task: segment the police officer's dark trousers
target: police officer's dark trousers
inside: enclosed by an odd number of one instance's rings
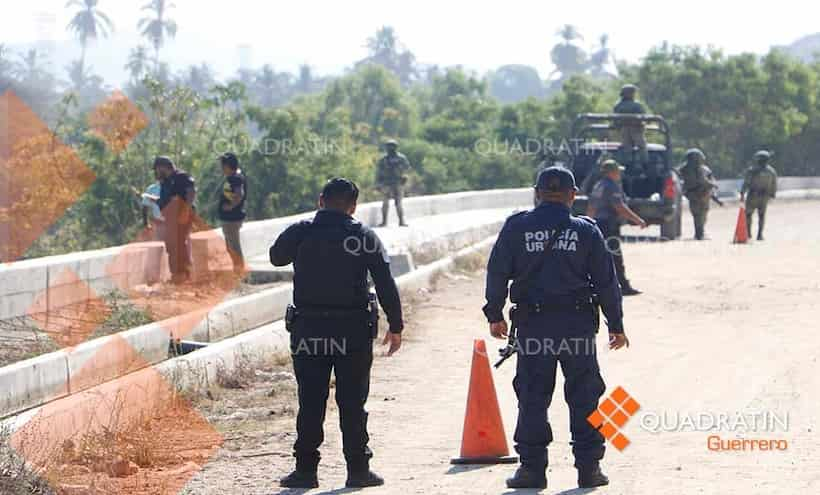
[[[608,249],[612,256],[616,271],[617,277],[622,288],[630,287],[630,284],[626,276],[625,267],[621,243],[622,243],[621,226],[620,222],[616,219],[602,220],[598,220],[598,226],[602,233]]]
[[[320,459],[319,448],[325,438],[323,428],[332,370],[336,374],[335,397],[339,410],[345,458],[350,472],[367,471],[372,453],[368,447],[367,416],[365,405],[369,393],[370,373],[373,359],[372,340],[365,316],[337,318],[300,316],[295,320],[291,335],[291,350],[298,391],[297,439],[294,446],[294,453],[297,463],[297,470],[305,472],[315,472]]]
[[[535,469],[542,469],[548,465],[547,447],[554,440],[548,417],[548,412],[555,386],[557,367],[559,363],[565,379],[564,394],[570,413],[570,426],[575,466],[581,468],[593,465],[603,457],[605,449],[603,437],[586,419],[598,406],[599,399],[605,391],[605,385],[599,371],[595,348],[595,338],[591,314],[591,310],[583,312],[571,309],[528,314],[519,319],[519,350],[514,388],[518,398],[519,410],[514,439],[522,464]]]

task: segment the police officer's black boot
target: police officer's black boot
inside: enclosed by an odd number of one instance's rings
[[[348,474],[345,486],[348,488],[363,488],[380,486],[384,484],[384,479],[372,471],[371,472],[367,466],[362,469],[358,469],[352,470],[348,467]]]
[[[297,457],[295,470],[287,476],[280,480],[280,486],[287,488],[300,488],[305,489],[316,488],[319,486],[317,474],[319,458],[311,456],[307,458],[303,457]]]
[[[318,487],[319,485],[316,471],[301,471],[298,469],[280,480],[280,486],[287,488],[309,489]]]
[[[622,286],[622,295],[625,296],[634,296],[642,294],[642,291],[639,290],[631,286],[631,285],[628,281],[623,285]]]
[[[513,489],[534,488],[538,488],[542,489],[547,487],[547,480],[545,470],[545,468],[538,468],[524,464],[522,464],[516,471],[514,475],[506,480],[507,487]]]
[[[695,225],[695,239],[698,240],[704,240],[705,235],[704,234],[704,229],[703,225],[699,225],[697,222]]]
[[[578,484],[579,488],[591,488],[609,485],[609,478],[601,471],[600,465],[597,462],[588,466],[578,467]]]

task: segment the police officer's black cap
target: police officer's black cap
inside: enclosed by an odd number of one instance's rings
[[[153,166],[155,168],[161,166],[172,168],[176,167],[175,166],[173,160],[169,157],[165,156],[157,156],[154,161]]]
[[[359,189],[355,183],[345,178],[333,178],[327,182],[323,189],[322,194],[323,198],[327,201],[340,200],[348,201],[352,202],[357,201],[359,194]]]
[[[221,165],[226,165],[235,170],[239,167],[239,162],[238,158],[236,154],[232,152],[226,152],[219,156]]]
[[[553,192],[564,192],[572,190],[577,191],[575,179],[571,171],[563,167],[557,166],[553,166],[545,169],[539,173],[535,187],[539,190]]]

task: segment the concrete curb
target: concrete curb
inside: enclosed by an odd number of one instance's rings
[[[0,414],[4,415],[29,408],[65,397],[69,395],[69,386],[68,355],[64,350],[0,368]]]

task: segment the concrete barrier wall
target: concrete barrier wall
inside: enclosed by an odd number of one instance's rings
[[[0,265],[0,320],[49,311],[96,297],[100,297],[114,290],[123,290],[137,285],[153,283],[168,276],[167,257],[161,243],[142,243],[126,246],[36,259]]]
[[[820,177],[780,177],[778,180],[778,191],[784,191],[805,190],[820,189]],[[738,194],[742,186],[742,179],[724,179],[718,181],[720,195],[733,195]]]
[[[512,189],[464,192],[440,195],[411,197],[404,200],[405,214],[408,220],[429,216],[460,212],[461,211],[510,207],[531,203],[532,199],[532,190],[528,188]],[[314,212],[293,216],[247,223],[243,227],[241,234],[243,250],[248,258],[264,255],[281,232],[290,225],[304,219],[313,218]],[[375,226],[381,223],[381,203],[368,203],[359,206],[355,215],[357,219],[369,226]],[[396,224],[395,209],[391,202],[391,221]]]
[[[168,278],[167,256],[161,243],[137,243],[124,246],[41,258],[0,265],[0,320],[24,316],[30,313],[51,310],[80,301],[92,295],[99,296],[118,288],[127,288]],[[526,204],[529,189],[480,191],[408,198],[404,201],[408,219],[468,210],[510,206]],[[249,222],[242,229],[241,236],[245,253],[247,258],[266,254],[276,237],[288,226],[300,220],[313,217],[314,212],[268,220]],[[229,262],[219,230],[193,234],[193,247],[195,261],[194,272],[224,268]],[[381,203],[361,204],[355,216],[367,225],[375,225],[381,222]],[[395,209],[391,207],[391,214],[395,217]]]

